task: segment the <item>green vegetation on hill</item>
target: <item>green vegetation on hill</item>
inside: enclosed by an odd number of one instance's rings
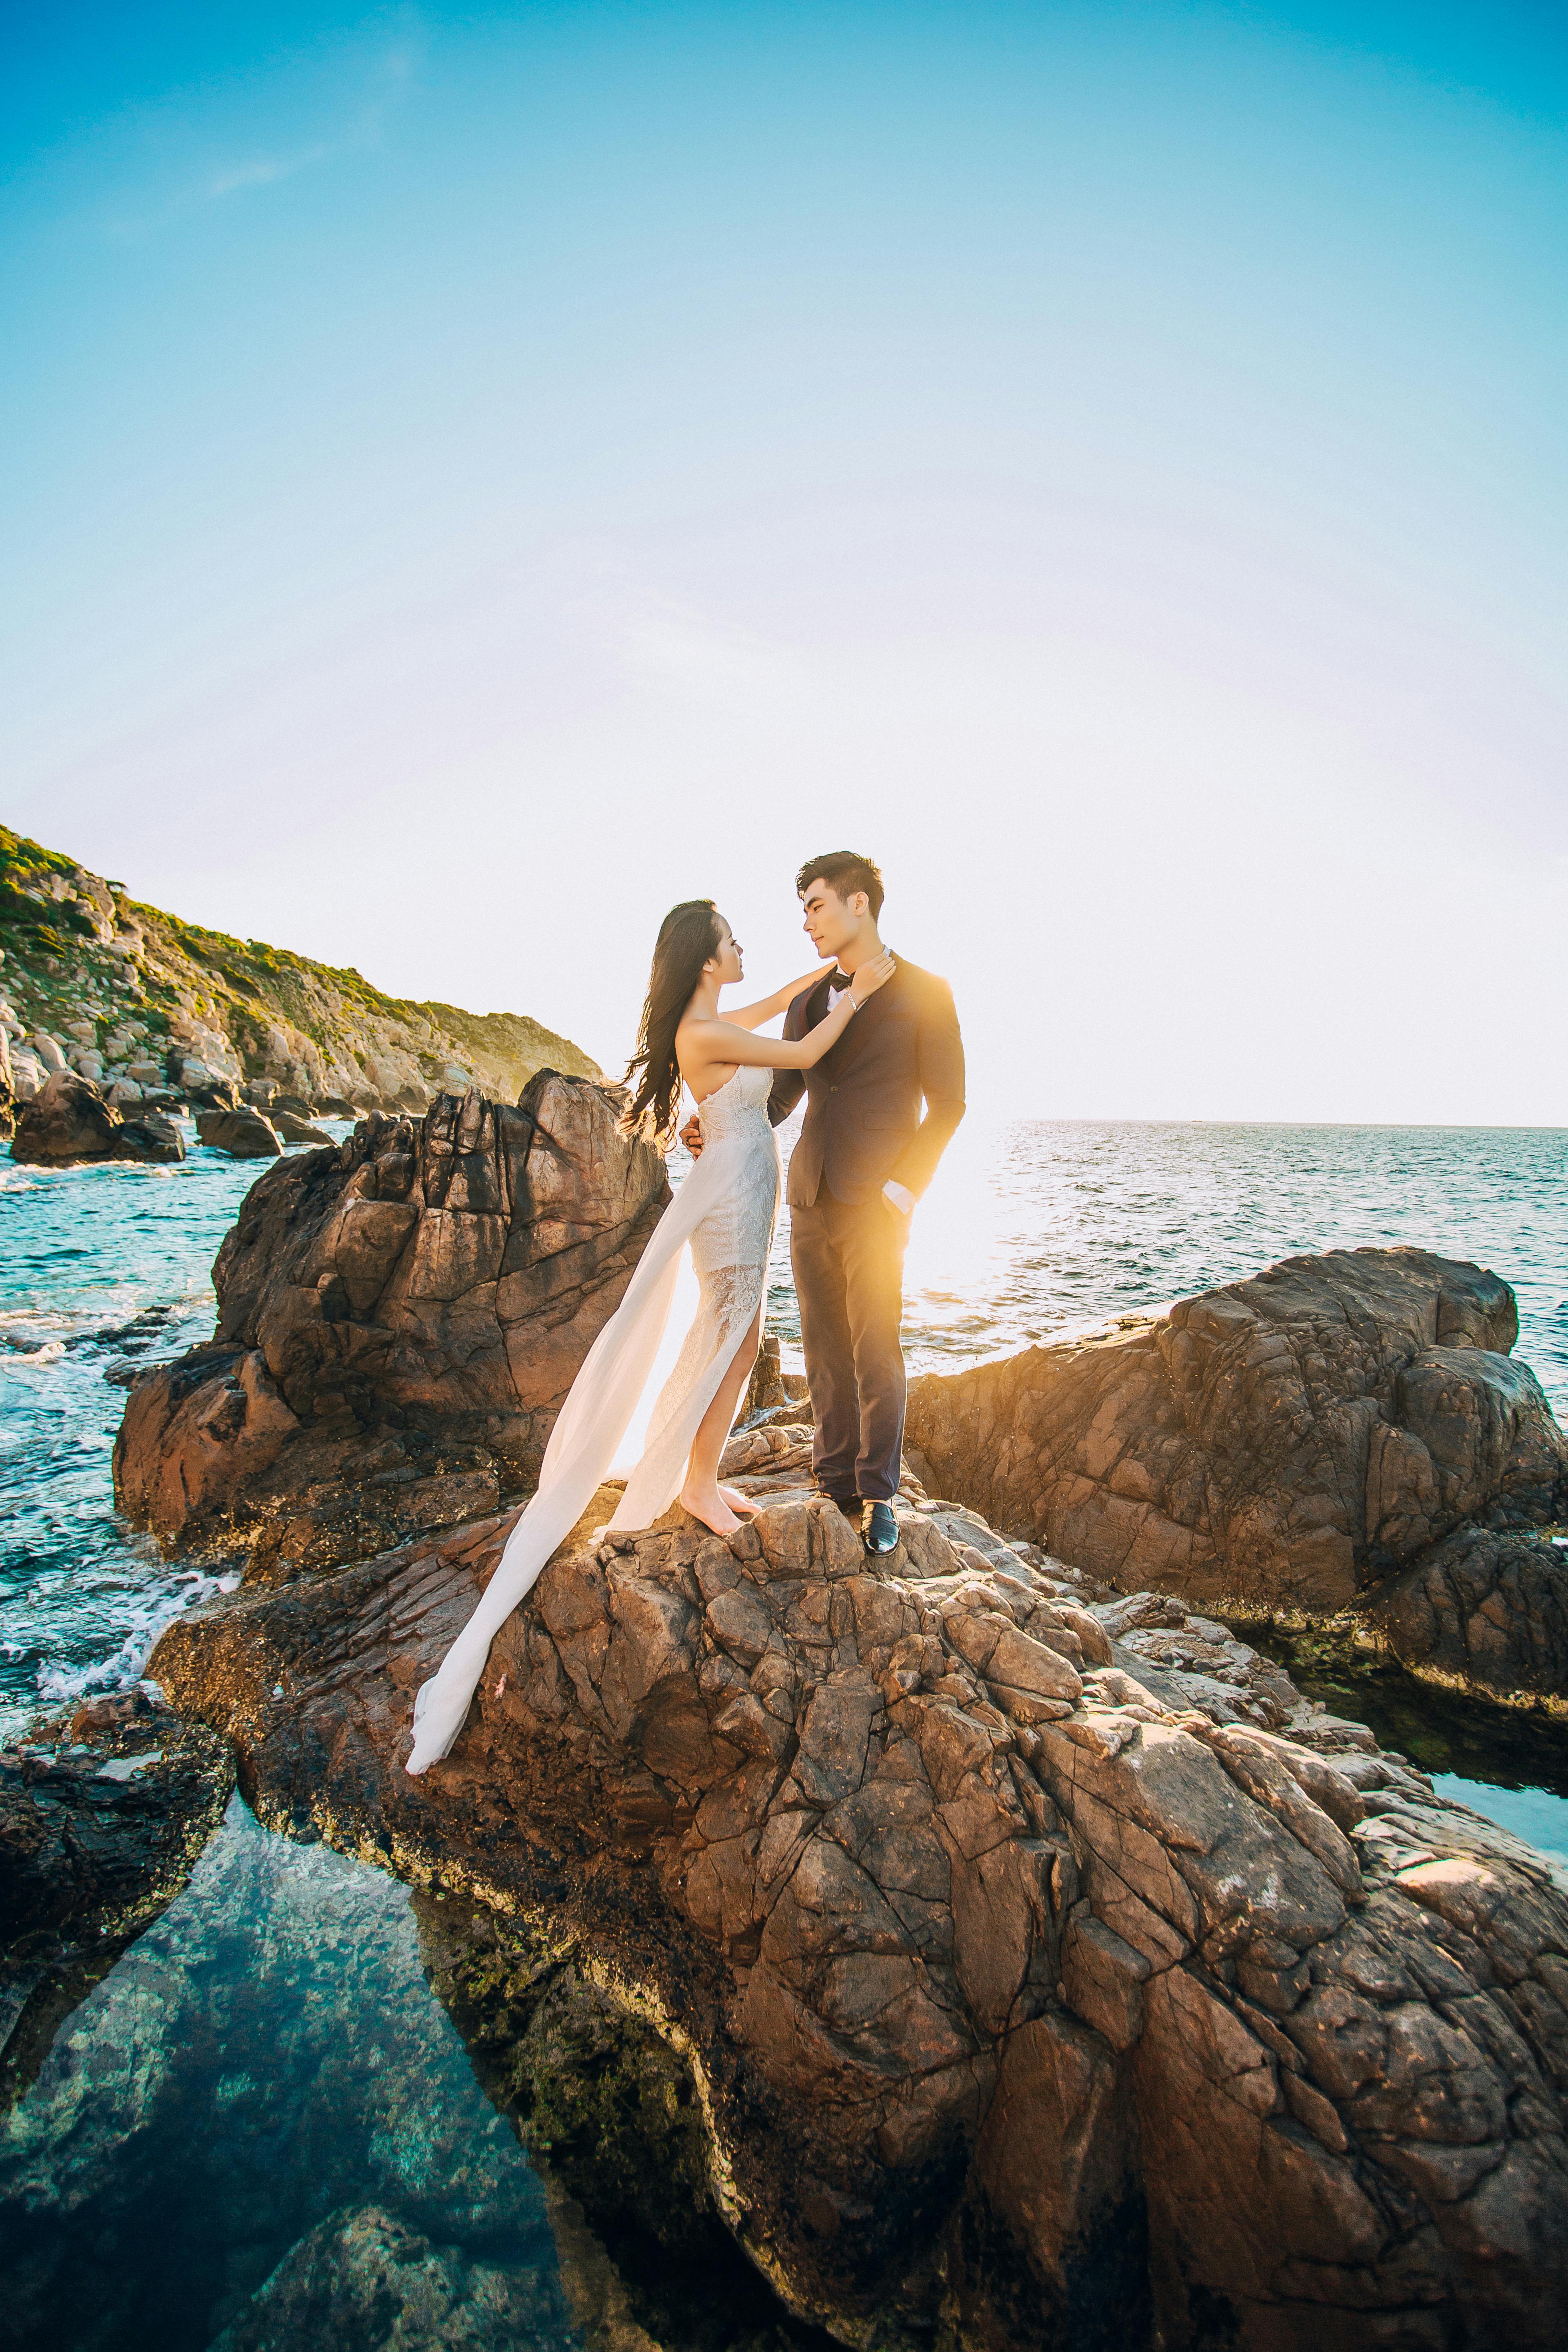
[[[511,1100],[539,1067],[597,1077],[597,1066],[573,1044],[521,1013],[473,1014],[449,1005],[397,999],[373,986],[353,968],[336,968],[263,942],[238,940],[132,900],[121,885],[95,875],[66,857],[0,825],[0,992],[13,1045],[43,1032],[74,1055],[96,1058],[106,1076],[156,1062],[175,1083],[186,1063],[234,1080],[268,1080],[303,1097],[418,1107],[441,1089],[475,1081],[489,1094]]]

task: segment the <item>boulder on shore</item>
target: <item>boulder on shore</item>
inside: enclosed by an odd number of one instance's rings
[[[268,1116],[249,1106],[197,1110],[195,1123],[201,1143],[236,1158],[276,1158],[283,1152],[283,1138]]]
[[[618,1132],[619,1092],[548,1072],[533,1079],[517,1107],[443,1096],[419,1121],[371,1115],[342,1145],[281,1159],[253,1185],[213,1268],[220,1311],[214,1340],[141,1379],[131,1392],[113,1461],[117,1499],[135,1524],[151,1527],[165,1547],[245,1545],[257,1570],[280,1578],[377,1552],[416,1528],[456,1524],[494,1509],[501,1493],[531,1483],[555,1416],[584,1353],[616,1306],[669,1193],[661,1156]]]
[[[603,2001],[663,2039],[690,2075],[714,2209],[792,2308],[852,2346],[926,2347],[942,2328],[1006,2352],[1088,2344],[1299,2352],[1458,2344],[1528,2352],[1557,2344],[1568,2277],[1568,1904],[1546,1861],[1299,1696],[1279,1670],[1166,1595],[1121,1596],[906,1486],[896,1553],[870,1563],[845,1517],[808,1490],[801,1433],[768,1425],[769,1472],[748,1477],[753,1433],[731,1450],[759,1513],[726,1541],[674,1511],[655,1529],[594,1541],[608,1488],[501,1632],[453,1755],[417,1780],[405,1773],[414,1699],[492,1572],[512,1520],[502,1516],[279,1591],[256,1583],[171,1625],[151,1667],[177,1706],[235,1741],[245,1796],[273,1826],[340,1843],[451,1895],[440,1985],[458,1990],[495,2068],[524,2083],[529,2021],[552,1985]]]
[[[161,1163],[179,1160],[184,1157],[184,1139],[167,1120],[151,1117],[127,1120],[104,1099],[95,1084],[67,1068],[54,1072],[33,1098],[19,1108],[12,1147],[13,1158],[26,1164],[59,1166],[112,1160]]]
[[[307,1144],[336,1149],[337,1139],[310,1120],[274,1103],[268,1116],[285,1144]]]
[[[1179,1302],[1163,1316],[1121,1318],[1103,1330],[910,1384],[906,1444],[930,1482],[1123,1589],[1151,1586],[1261,1615],[1287,1608],[1319,1616],[1349,1611],[1381,1624],[1404,1661],[1458,1672],[1495,1690],[1568,1693],[1568,1559],[1538,1531],[1568,1511],[1568,1444],[1532,1372],[1510,1357],[1519,1325],[1512,1291],[1493,1274],[1417,1249],[1339,1251],[1288,1260],[1254,1277]]]

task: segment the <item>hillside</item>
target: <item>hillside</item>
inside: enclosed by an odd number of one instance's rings
[[[521,1013],[475,1014],[439,1003],[416,1003],[384,994],[353,969],[338,969],[261,942],[234,939],[134,901],[122,887],[0,825],[0,1011],[15,1055],[37,1037],[50,1038],[77,1067],[106,1084],[199,1086],[219,1078],[240,1084],[265,1080],[312,1105],[336,1097],[359,1107],[423,1108],[438,1091],[474,1084],[509,1102],[540,1066],[596,1078],[597,1066],[571,1043]]]

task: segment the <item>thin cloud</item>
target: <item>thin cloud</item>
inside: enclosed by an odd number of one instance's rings
[[[211,198],[219,199],[239,190],[276,184],[357,142],[351,139],[338,142],[320,142],[290,156],[259,159],[218,173],[209,182],[206,192]]]
[[[210,170],[197,184],[188,184],[157,210],[134,218],[119,218],[106,225],[110,236],[134,239],[204,205],[279,184],[334,159],[376,150],[383,144],[391,117],[415,82],[419,62],[418,46],[405,37],[384,51],[367,75],[371,94],[340,132],[281,152],[253,154]]]

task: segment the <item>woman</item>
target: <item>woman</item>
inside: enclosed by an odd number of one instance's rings
[[[698,1104],[704,1150],[650,1238],[620,1305],[585,1358],[550,1438],[537,1491],[513,1529],[491,1581],[438,1672],[417,1694],[411,1774],[447,1754],[460,1730],[494,1636],[589,1503],[633,1418],[661,1343],[683,1247],[689,1244],[700,1291],[699,1309],[650,1418],[646,1446],[609,1525],[612,1531],[650,1527],[676,1498],[717,1534],[733,1531],[745,1498],[718,1486],[718,1461],[760,1339],[765,1276],[779,1195],[779,1157],[766,1109],[774,1069],[812,1067],[841,1035],[861,1003],[894,973],[888,953],[859,969],[826,1016],[798,1042],[757,1038],[753,1032],[823,976],[823,966],[753,1005],[723,1016],[719,992],[743,976],[741,947],[710,899],[675,907],[661,926],[628,1083],[636,1085],[624,1123],[669,1148],[683,1079]]]

